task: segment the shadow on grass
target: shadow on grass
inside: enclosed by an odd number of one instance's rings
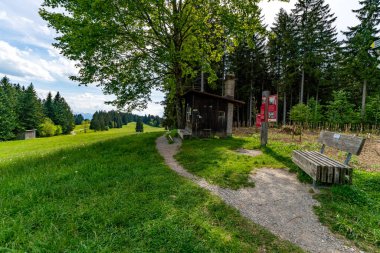
[[[218,186],[234,189],[242,187],[254,186],[253,182],[249,181],[249,175],[252,169],[253,158],[235,153],[236,150],[248,143],[246,140],[239,138],[228,138],[226,139],[197,139],[187,140],[183,142],[180,152],[175,157],[185,169],[195,174],[208,180],[210,183],[220,185]]]
[[[68,251],[79,252],[96,252],[101,251],[118,252],[122,251],[131,252],[208,252],[212,251],[227,252],[244,252],[264,250],[270,252],[293,252],[301,250],[290,243],[282,241],[267,231],[241,217],[237,211],[225,205],[217,198],[177,175],[166,166],[155,148],[155,140],[160,134],[153,134],[132,135],[80,147],[62,150],[40,157],[16,161],[9,165],[0,164],[0,245],[5,249],[21,251],[54,252]]]
[[[294,163],[291,158],[291,153],[290,156],[286,156],[281,154],[270,147],[266,146],[268,147],[262,148],[263,152],[268,155],[275,159],[277,161],[281,163],[292,172],[297,174],[298,178],[301,182],[307,183],[311,183],[313,181],[312,180],[309,175],[308,175],[295,164]]]

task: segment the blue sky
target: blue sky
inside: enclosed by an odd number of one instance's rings
[[[75,74],[77,72],[74,62],[68,60],[59,54],[59,51],[51,45],[54,41],[56,35],[54,31],[48,28],[46,22],[41,19],[38,14],[38,10],[43,0],[0,0],[0,76],[6,75],[14,82],[23,85],[27,85],[33,83],[40,97],[45,97],[49,91],[55,92],[59,91],[66,99],[72,108],[74,112],[92,113],[98,110],[109,110],[113,108],[103,102],[112,100],[112,96],[104,96],[101,89],[93,85],[85,87],[69,80],[68,76]],[[351,10],[359,7],[358,0],[327,0],[338,19],[336,24],[339,31],[345,30],[347,26],[354,25],[357,21]],[[289,10],[293,7],[296,0],[290,0],[290,3],[274,1],[269,2],[263,1],[260,5],[265,16],[265,22],[271,26],[275,15],[281,7]],[[163,109],[161,105],[156,104],[163,99],[163,94],[157,91],[152,91],[152,101],[146,110],[135,113],[142,114],[155,114],[162,115]]]

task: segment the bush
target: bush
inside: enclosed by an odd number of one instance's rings
[[[56,128],[55,135],[61,135],[63,131],[62,132],[62,127],[59,125],[57,125]]]
[[[58,128],[53,122],[50,118],[46,118],[42,121],[44,122],[39,126],[38,132],[39,136],[44,137],[48,137],[53,136],[57,134],[57,128]],[[61,131],[62,133],[62,128]]]
[[[311,110],[307,105],[303,104],[298,104],[294,106],[293,106],[290,112],[290,119],[295,122],[298,123],[304,123],[309,121],[311,113]]]
[[[349,102],[349,100],[350,94],[345,91],[342,90],[338,91],[334,91],[333,94],[333,101],[330,101],[327,106],[327,118],[330,123],[337,124],[342,124],[357,123],[361,120],[360,119],[359,113],[354,111],[355,105]]]

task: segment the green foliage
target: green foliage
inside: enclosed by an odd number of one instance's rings
[[[138,118],[137,122],[136,123],[136,129],[135,127],[136,132],[142,132],[140,133],[144,132],[144,126],[142,121],[141,118]]]
[[[17,121],[16,114],[13,110],[10,102],[9,99],[5,93],[4,89],[0,86],[0,141],[3,141],[13,139],[15,136],[14,131],[16,127]]]
[[[307,104],[307,105],[310,109],[310,112],[309,121],[313,123],[317,123],[321,122],[323,118],[322,111],[322,107],[314,98],[310,98]]]
[[[62,98],[59,92],[58,92],[54,98],[53,101],[53,108],[54,116],[52,120],[56,125],[60,125],[62,128],[62,132],[65,134],[69,134],[74,128],[75,124],[74,120],[74,116],[69,105],[67,103],[63,97]]]
[[[333,92],[333,100],[329,102],[330,103],[326,106],[327,110],[327,117],[328,121],[334,124],[344,124],[355,123],[359,121],[359,116],[357,112],[355,112],[354,105],[354,104],[349,101],[350,99],[350,95],[349,93],[342,90],[337,91]]]
[[[0,156],[5,157],[0,162],[0,169],[2,176],[0,183],[0,193],[2,197],[0,208],[0,242],[3,249],[8,251],[43,252],[158,252],[254,252],[258,251],[275,252],[303,252],[299,248],[286,241],[281,240],[266,230],[242,217],[237,211],[226,205],[218,198],[172,172],[163,162],[155,147],[155,140],[160,134],[154,133],[125,136],[134,132],[134,123],[125,128],[74,136],[65,136],[21,142],[0,143]],[[4,151],[8,152],[10,147],[19,151],[4,156]],[[5,163],[16,155],[20,156],[18,160]],[[56,143],[66,145],[64,150],[52,152],[62,147]]]
[[[353,186],[336,186],[329,190],[324,191],[316,197],[321,203],[321,207],[316,207],[316,211],[322,222],[332,229],[333,231],[341,234],[353,241],[367,252],[380,252],[380,230],[379,226],[380,214],[380,173],[371,173],[358,170],[354,170],[353,181]]]
[[[295,122],[298,123],[305,123],[309,121],[310,120],[311,112],[312,114],[310,107],[304,104],[298,104],[294,106],[293,107],[290,112],[290,119]]]
[[[80,75],[72,78],[84,84],[99,82],[106,93],[114,94],[117,98],[113,104],[122,107],[126,106],[130,109],[145,107],[149,99],[152,88],[161,88],[173,97],[176,108],[177,123],[181,124],[180,120],[183,113],[181,106],[181,100],[187,80],[193,78],[202,71],[207,74],[209,83],[213,85],[218,78],[213,68],[213,64],[221,61],[225,52],[231,53],[240,42],[252,37],[257,32],[265,33],[260,21],[260,10],[257,5],[260,0],[186,1],[158,1],[154,0],[134,1],[96,1],[91,3],[87,0],[80,0],[73,4],[71,0],[45,0],[39,14],[60,34],[55,45],[67,57],[80,63]]]
[[[53,121],[49,118],[46,118],[42,121],[44,122],[39,126],[38,131],[38,135],[42,137],[50,137],[56,135],[60,134],[58,133],[61,132],[62,134],[62,130],[60,126],[59,125],[60,130],[59,132],[58,126],[54,125]]]
[[[40,100],[39,100],[36,92],[32,84],[30,84],[21,96],[20,101],[20,106],[19,117],[18,119],[22,128],[26,130],[37,129],[42,122],[43,118],[43,114],[42,107]]]
[[[53,98],[51,92],[49,92],[47,96],[46,100],[43,101],[43,109],[45,116],[53,120],[54,118],[55,120],[54,111]]]
[[[379,95],[372,96],[368,98],[368,102],[366,106],[366,114],[365,116],[366,122],[371,124],[376,124],[376,125],[380,123],[380,95],[378,94]]]
[[[75,116],[74,114],[74,119],[75,125],[81,125],[84,120],[84,118],[82,114],[76,114]]]
[[[376,85],[379,79],[378,77],[380,72],[377,67],[379,62],[376,56],[371,53],[370,46],[378,37],[379,33],[380,15],[379,17],[380,9],[380,1],[376,0],[364,0],[360,2],[361,8],[353,11],[360,22],[358,25],[347,28],[349,29],[344,33],[346,36],[344,51],[345,58],[344,65],[345,71],[349,78],[361,83],[366,80],[369,81],[370,85]]]

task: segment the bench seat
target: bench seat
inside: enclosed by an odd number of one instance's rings
[[[352,175],[353,169],[347,165],[336,161],[332,159],[321,153],[313,151],[302,151],[296,150],[293,151],[292,160],[296,164],[301,168],[315,181],[323,183],[336,184],[352,184]]]

